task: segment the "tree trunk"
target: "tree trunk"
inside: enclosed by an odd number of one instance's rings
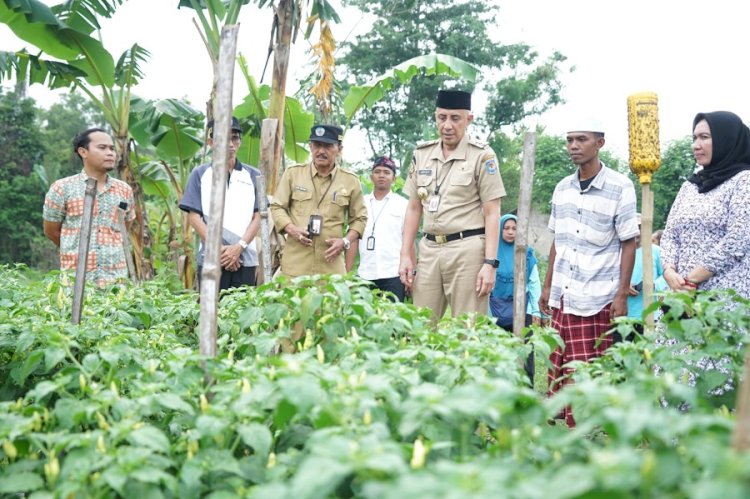
[[[140,281],[152,279],[154,275],[152,263],[150,259],[152,238],[148,223],[143,190],[134,175],[130,158],[130,143],[127,135],[117,135],[115,139],[119,157],[117,170],[120,178],[133,188],[135,217],[130,227],[131,238],[137,277]]]
[[[513,331],[515,335],[520,337],[525,324],[527,305],[526,297],[527,283],[527,261],[526,257],[532,190],[535,162],[536,132],[526,132],[524,142],[521,177],[517,213],[517,232],[514,248],[514,294]],[[500,237],[502,237],[502,227],[500,227]]]
[[[284,128],[285,92],[291,43],[294,26],[293,14],[294,6],[294,0],[281,0],[276,7],[275,14],[278,20],[278,30],[274,47],[274,55],[272,87],[268,118],[278,120],[276,132],[273,165],[273,170],[267,178],[267,193],[274,194],[280,174],[280,168],[284,152],[283,132]]]

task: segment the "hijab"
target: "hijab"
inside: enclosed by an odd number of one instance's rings
[[[712,156],[710,164],[688,178],[688,181],[697,185],[699,193],[709,192],[742,171],[750,169],[750,130],[735,113],[723,111],[707,113],[700,113],[695,116],[693,123],[693,129],[702,120],[706,120],[710,130],[712,139]]]
[[[500,218],[500,234],[498,246],[497,257],[500,263],[496,273],[496,284],[492,294],[497,297],[504,298],[513,298],[514,273],[514,243],[509,243],[504,240],[502,236],[505,223],[509,220],[513,220],[517,222],[517,216],[510,214],[506,214]],[[526,278],[527,284],[533,267],[537,262],[533,249],[528,246],[526,255],[527,259]]]

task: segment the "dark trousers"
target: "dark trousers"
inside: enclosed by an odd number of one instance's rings
[[[524,368],[530,381],[532,388],[534,385],[535,365],[534,352],[533,349],[527,358],[524,364]],[[498,326],[507,331],[513,332],[513,323],[509,324],[498,324]],[[525,322],[524,324],[526,328],[532,324],[532,316],[529,314],[525,314]]]
[[[232,272],[222,269],[220,280],[220,290],[224,290],[237,287],[246,286],[256,286],[256,266],[250,267],[246,267],[242,266],[237,270]],[[198,281],[199,287],[202,271],[202,266],[198,266]]]
[[[403,302],[405,298],[405,289],[404,285],[400,282],[400,277],[394,277],[392,278],[377,279],[370,281],[374,287],[383,291],[387,291],[393,293],[396,297],[398,301]]]

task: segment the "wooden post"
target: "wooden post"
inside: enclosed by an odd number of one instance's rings
[[[79,324],[81,317],[85,285],[85,280],[91,233],[93,218],[93,212],[97,183],[96,179],[89,177],[86,182],[84,201],[78,251],[78,257],[76,271],[72,312],[72,324]]]
[[[637,175],[642,188],[641,227],[641,245],[643,278],[642,282],[643,302],[644,309],[651,305],[654,289],[653,260],[651,236],[653,221],[653,195],[650,189],[653,174],[657,171],[660,165],[660,153],[658,107],[658,98],[655,93],[647,92],[630,95],[627,101],[628,109],[630,168],[633,173]],[[646,329],[650,331],[653,327],[653,314],[647,314],[646,319]]]
[[[737,394],[736,415],[736,421],[732,438],[732,445],[735,450],[741,452],[747,451],[750,447],[750,348],[747,348],[746,352],[743,377]]]
[[[263,119],[261,133],[260,166],[263,174],[259,182],[263,184],[263,188],[256,193],[258,197],[261,220],[262,262],[264,282],[270,282],[272,275],[272,259],[270,243],[271,228],[269,224],[269,217],[266,181],[274,173],[274,161],[276,132],[278,125],[278,119]]]
[[[120,229],[125,257],[126,262],[129,274],[133,282],[137,284],[139,280],[136,270],[130,243],[129,235],[125,219],[126,212],[128,205],[125,201],[119,203],[118,218],[118,222]]]
[[[530,216],[531,198],[535,164],[536,132],[525,132],[522,166],[517,213],[517,229],[514,250],[514,298],[513,321],[513,333],[520,338],[525,325],[526,309],[526,292],[527,284],[526,280],[527,270],[526,266],[527,262],[526,256],[528,244],[528,231]],[[499,235],[502,237],[502,227]]]
[[[642,260],[643,282],[643,310],[647,309],[653,300],[654,286],[653,258],[652,245],[653,209],[653,194],[648,183],[641,184],[642,190],[641,223],[641,240]],[[647,330],[653,330],[654,322],[654,313],[649,313],[645,318]]]
[[[216,357],[216,341],[219,286],[221,274],[220,256],[223,237],[223,217],[227,175],[227,159],[229,146],[232,110],[233,70],[234,72],[238,25],[231,25],[222,27],[218,69],[219,75],[216,99],[214,105],[214,141],[212,163],[212,186],[209,216],[205,246],[205,258],[201,276],[199,338],[201,355],[211,357]]]

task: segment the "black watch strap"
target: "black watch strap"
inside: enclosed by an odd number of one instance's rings
[[[484,259],[483,262],[484,264],[488,264],[497,269],[499,266],[499,260],[495,259]]]

